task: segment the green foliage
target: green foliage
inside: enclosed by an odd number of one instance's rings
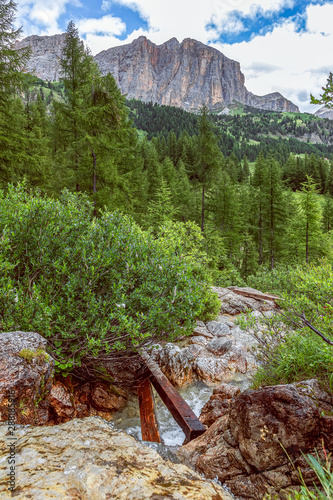
[[[18,356],[24,359],[29,363],[34,359],[38,359],[41,361],[43,361],[48,358],[47,354],[44,350],[40,348],[35,351],[34,350],[26,349],[22,349],[18,354]]]
[[[316,99],[312,94],[311,96],[311,103],[314,104],[323,104],[328,108],[333,108],[333,75],[331,71],[330,73],[325,87],[321,87],[324,92],[320,95],[320,99]]]
[[[316,377],[325,385],[328,390],[333,391],[333,348],[308,328],[302,326],[298,315],[303,313],[308,321],[318,330],[329,339],[333,340],[332,332],[333,316],[333,300],[332,296],[333,282],[333,272],[332,263],[326,259],[317,264],[298,266],[294,268],[281,267],[270,273],[262,271],[257,276],[248,278],[248,285],[264,291],[276,292],[282,299],[281,304],[283,316],[278,316],[279,328],[287,332],[277,338],[275,329],[269,328],[265,335],[268,340],[260,349],[263,362],[262,366],[254,377],[254,386],[287,383],[308,378]],[[269,341],[269,336],[276,340],[276,342]]]
[[[102,212],[99,219],[92,218],[93,208],[85,196],[78,196],[65,191],[57,201],[38,194],[30,194],[21,185],[17,188],[10,187],[6,196],[2,193],[0,201],[0,222],[1,266],[3,271],[0,283],[0,305],[1,331],[22,330],[39,332],[48,339],[59,369],[66,372],[82,363],[93,362],[115,351],[138,349],[142,345],[158,339],[172,339],[191,332],[196,318],[206,319],[216,313],[216,296],[204,283],[200,283],[194,278],[193,259],[188,258],[180,259],[175,252],[175,247],[165,240],[154,239],[152,235],[141,230],[129,217],[116,213]]]
[[[333,475],[332,464],[329,456],[327,456],[325,451],[325,461],[320,460],[319,456],[315,457],[312,455],[308,454],[305,458],[308,464],[317,477],[317,482],[320,485],[314,483],[313,486],[315,491],[311,491],[305,483],[304,478],[300,472],[300,478],[302,483],[299,493],[298,491],[288,496],[288,500],[333,500]]]

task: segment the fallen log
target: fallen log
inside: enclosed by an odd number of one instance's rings
[[[161,443],[161,440],[158,427],[158,423],[155,412],[154,403],[154,399],[150,382],[147,377],[138,387],[138,396],[139,400],[140,414],[142,437],[142,441],[156,442]]]
[[[165,404],[175,420],[182,429],[186,437],[186,442],[188,442],[204,433],[206,429],[196,416],[189,406],[162,372],[157,364],[152,359],[147,352],[143,351],[141,357],[147,369],[149,379],[164,403]]]
[[[258,300],[264,300],[269,301],[282,300],[280,297],[273,295],[265,293],[258,293],[252,292],[236,289],[229,289],[233,292],[240,295]]]

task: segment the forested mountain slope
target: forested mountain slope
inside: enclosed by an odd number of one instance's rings
[[[215,124],[221,150],[226,155],[233,152],[239,159],[246,155],[250,161],[254,161],[260,152],[274,151],[281,161],[286,161],[291,152],[298,154],[314,154],[318,156],[327,156],[333,152],[333,122],[328,119],[321,119],[307,113],[282,113],[262,111],[235,103],[228,114],[217,114],[210,116]],[[126,102],[131,111],[130,115],[134,123],[135,127],[146,132],[149,139],[159,135],[166,137],[171,130],[179,137],[185,129],[190,136],[197,133],[197,126],[198,116],[175,107],[157,105],[132,99]]]

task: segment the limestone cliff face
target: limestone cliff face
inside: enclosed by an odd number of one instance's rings
[[[315,115],[321,118],[327,118],[331,120],[333,120],[333,110],[332,108],[328,108],[325,106],[324,106],[318,110],[314,113]]]
[[[193,39],[186,39],[180,44],[175,37],[161,45],[156,45],[143,36],[129,44],[111,48],[94,56],[103,74],[112,73],[122,93],[129,98],[135,98],[143,101],[175,106],[190,110],[197,110],[204,104],[211,110],[221,109],[235,100],[255,107],[270,110],[299,112],[298,107],[278,93],[274,93],[259,97],[249,92],[244,85],[245,79],[238,62],[231,60],[217,50]],[[64,39],[64,34],[51,37],[29,37],[21,42],[21,46],[29,44],[33,50],[29,70],[35,68],[36,74],[42,78],[54,80],[59,78],[59,64],[56,56],[60,54]]]
[[[65,41],[65,33],[52,36],[41,36],[33,35],[25,38],[16,44],[16,48],[30,47],[32,55],[26,67],[27,70],[36,74],[39,78],[52,81],[60,79],[60,71],[59,61]]]

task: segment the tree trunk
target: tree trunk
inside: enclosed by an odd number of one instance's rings
[[[205,204],[204,206],[205,200],[205,187],[203,183],[202,190],[202,203],[201,220],[201,231],[204,232],[204,226]]]
[[[262,206],[260,202],[260,207],[259,224],[259,265],[263,264],[262,263]]]
[[[274,266],[274,214],[273,209],[274,211],[273,200],[273,193],[272,182],[271,185],[271,223],[270,240],[271,266],[271,270],[273,270]]]
[[[97,192],[96,185],[96,170],[97,164],[96,155],[93,149],[92,148],[93,167],[93,194],[94,214],[95,218],[97,214],[96,209],[96,190]]]
[[[307,219],[306,234],[306,263],[308,263],[309,255],[309,222],[308,217],[307,215]]]

